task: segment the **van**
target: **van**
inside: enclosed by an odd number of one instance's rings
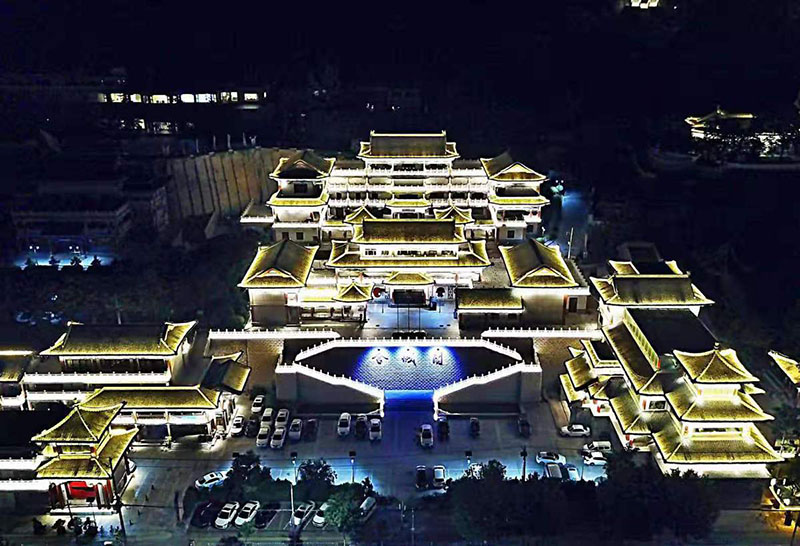
[[[544,477],[549,478],[563,480],[563,476],[560,465],[556,463],[548,463],[544,465]]]
[[[583,452],[586,453],[594,452],[598,451],[607,454],[612,452],[612,446],[610,441],[593,441],[583,446]]]
[[[373,513],[376,506],[376,502],[375,497],[369,496],[362,502],[359,508],[359,516],[362,522],[367,520]]]

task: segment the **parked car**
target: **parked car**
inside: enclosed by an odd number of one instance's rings
[[[476,417],[470,417],[469,427],[470,435],[473,437],[478,437],[480,434],[480,420]]]
[[[230,431],[231,436],[237,437],[242,436],[244,432],[245,422],[245,418],[241,415],[237,415],[233,420]]]
[[[270,442],[270,447],[273,449],[279,449],[283,448],[286,440],[286,429],[283,427],[276,427],[273,433],[272,438]]]
[[[554,452],[541,451],[536,454],[536,462],[540,464],[551,463],[562,464],[566,464],[566,459],[564,456]]]
[[[265,401],[265,397],[262,395],[257,395],[253,400],[251,407],[251,414],[260,414],[264,409]]]
[[[316,527],[322,527],[326,524],[325,513],[329,506],[327,502],[324,502],[320,508],[316,512],[312,520],[312,524]]]
[[[446,416],[439,416],[437,420],[437,434],[440,441],[448,440],[450,431],[449,422]]]
[[[254,524],[257,529],[262,529],[266,528],[277,513],[280,507],[280,503],[270,503],[266,505],[266,507],[261,509],[257,512],[254,520]]]
[[[314,506],[314,502],[306,503],[305,502],[299,504],[292,515],[292,522],[294,526],[300,526],[312,511]]]
[[[370,421],[369,434],[369,440],[371,441],[382,440],[382,423],[380,419],[376,418],[372,418]]]
[[[375,497],[370,496],[366,497],[359,507],[359,513],[360,519],[362,523],[366,521],[373,514],[377,504]]]
[[[260,421],[258,416],[251,416],[247,421],[244,433],[246,437],[252,438],[256,437],[260,428]]]
[[[594,451],[598,451],[607,454],[612,452],[612,445],[610,441],[593,441],[586,444],[582,447],[582,453],[586,454]]]
[[[318,427],[318,420],[313,418],[306,421],[303,431],[303,437],[307,440],[312,440],[316,438],[317,431]]]
[[[530,424],[526,416],[520,415],[517,421],[517,426],[518,432],[521,437],[529,437],[531,433],[531,429]]]
[[[593,451],[583,456],[584,464],[594,466],[605,466],[607,463],[605,456],[602,452],[598,451]]]
[[[366,415],[360,414],[356,418],[354,435],[358,439],[363,439],[367,437],[368,429],[368,419]]]
[[[288,435],[290,440],[294,441],[298,441],[302,438],[302,433],[303,421],[299,418],[293,419],[289,428]]]
[[[206,474],[195,482],[195,487],[198,489],[209,489],[221,484],[227,478],[227,473],[219,472],[211,472]]]
[[[417,489],[426,489],[428,486],[428,482],[427,467],[423,465],[419,465],[416,467],[415,478],[415,485]]]
[[[275,419],[274,425],[276,428],[280,427],[284,427],[284,428],[288,425],[289,421],[289,414],[290,416],[289,410],[284,408],[279,410]]]
[[[343,437],[349,435],[351,424],[352,419],[350,413],[345,412],[340,415],[337,425],[337,432],[338,436]]]
[[[240,506],[238,502],[230,502],[225,504],[219,513],[215,521],[214,526],[219,529],[225,529],[229,527],[238,512]]]
[[[558,464],[550,462],[544,464],[544,477],[552,479],[563,480],[563,475],[561,471],[561,466]]]
[[[261,416],[261,422],[272,425],[274,417],[274,408],[265,408]]]
[[[578,468],[573,464],[566,464],[562,467],[567,477],[570,481],[580,481],[580,474]]]
[[[439,489],[445,488],[446,483],[446,468],[442,465],[437,465],[433,467],[433,487]]]
[[[20,311],[15,314],[15,322],[22,324],[28,324],[32,326],[36,326],[36,321],[34,317],[30,312],[24,311]]]
[[[421,447],[433,447],[434,443],[433,432],[431,424],[423,424],[420,428],[419,439]]]
[[[260,508],[260,503],[257,501],[247,501],[241,509],[236,517],[234,521],[234,526],[241,526],[253,521],[259,508]]]
[[[270,444],[271,434],[271,428],[269,424],[262,424],[260,429],[256,438],[256,446],[264,448]]]
[[[213,524],[222,508],[223,504],[220,502],[211,500],[199,504],[195,510],[190,521],[190,525],[200,528],[206,528]]]
[[[560,428],[560,433],[562,436],[573,437],[587,437],[591,435],[591,431],[589,427],[581,424],[574,423]]]

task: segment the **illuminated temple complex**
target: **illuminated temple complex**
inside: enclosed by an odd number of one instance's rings
[[[635,264],[631,262],[610,262],[612,273],[608,278],[591,278],[600,304],[603,340],[582,340],[580,348],[570,348],[572,356],[566,363],[566,372],[560,376],[563,392],[571,407],[589,409],[594,416],[609,417],[623,446],[652,453],[663,471],[692,469],[710,477],[768,477],[767,464],[782,461],[756,425],[773,419],[752,397],[765,392],[759,385],[759,379],[749,372],[732,348],[722,346],[696,316],[700,307],[712,304],[693,284],[674,262]]]

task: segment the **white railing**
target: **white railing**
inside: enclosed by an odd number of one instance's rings
[[[446,385],[435,390],[433,394],[434,412],[434,416],[438,415],[439,407],[439,401],[444,397],[460,390],[474,386],[487,384],[512,375],[516,373],[541,373],[542,369],[540,365],[532,363],[519,362],[494,371],[469,377]]]
[[[48,480],[0,480],[0,491],[47,491],[51,482]]]
[[[480,336],[486,338],[492,337],[499,338],[565,338],[594,339],[598,340],[603,338],[601,330],[595,326],[544,326],[535,328],[507,328],[509,327],[487,329]]]
[[[359,347],[398,346],[431,347],[441,346],[454,347],[481,347],[491,350],[518,361],[522,360],[521,355],[515,350],[507,346],[481,338],[434,338],[412,339],[372,338],[366,339],[349,338],[345,339],[335,339],[317,344],[301,351],[295,357],[297,361],[301,361],[331,349],[339,347]]]
[[[30,458],[4,458],[0,459],[0,470],[26,470],[31,471],[36,469],[46,459],[38,454],[36,457]]]
[[[135,372],[127,373],[121,372],[75,373],[26,373],[21,380],[25,384],[68,384],[72,383],[91,384],[168,384],[171,379],[171,374],[169,370],[162,372]]]
[[[247,340],[270,339],[333,339],[340,338],[341,334],[333,330],[327,329],[285,330],[263,330],[259,329],[241,330],[224,330],[210,330],[208,340]]]
[[[90,392],[82,391],[27,391],[27,399],[32,402],[66,402],[74,400],[81,401],[90,394]]]
[[[289,374],[298,373],[325,383],[337,386],[341,386],[351,388],[375,398],[380,407],[380,414],[383,415],[384,411],[384,391],[378,388],[344,376],[337,376],[295,362],[291,364],[281,364],[275,368],[275,374]]]
[[[24,405],[25,401],[25,397],[22,393],[15,396],[0,396],[0,407],[9,408],[20,408]]]

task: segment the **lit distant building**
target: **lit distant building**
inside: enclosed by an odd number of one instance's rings
[[[657,7],[659,4],[659,0],[630,0],[630,6],[634,8],[646,9],[653,8]]]
[[[691,129],[691,136],[696,139],[704,139],[709,137],[709,135],[723,131],[741,130],[750,128],[754,115],[750,113],[735,113],[726,111],[717,106],[714,111],[703,116],[690,116],[684,119]]]

